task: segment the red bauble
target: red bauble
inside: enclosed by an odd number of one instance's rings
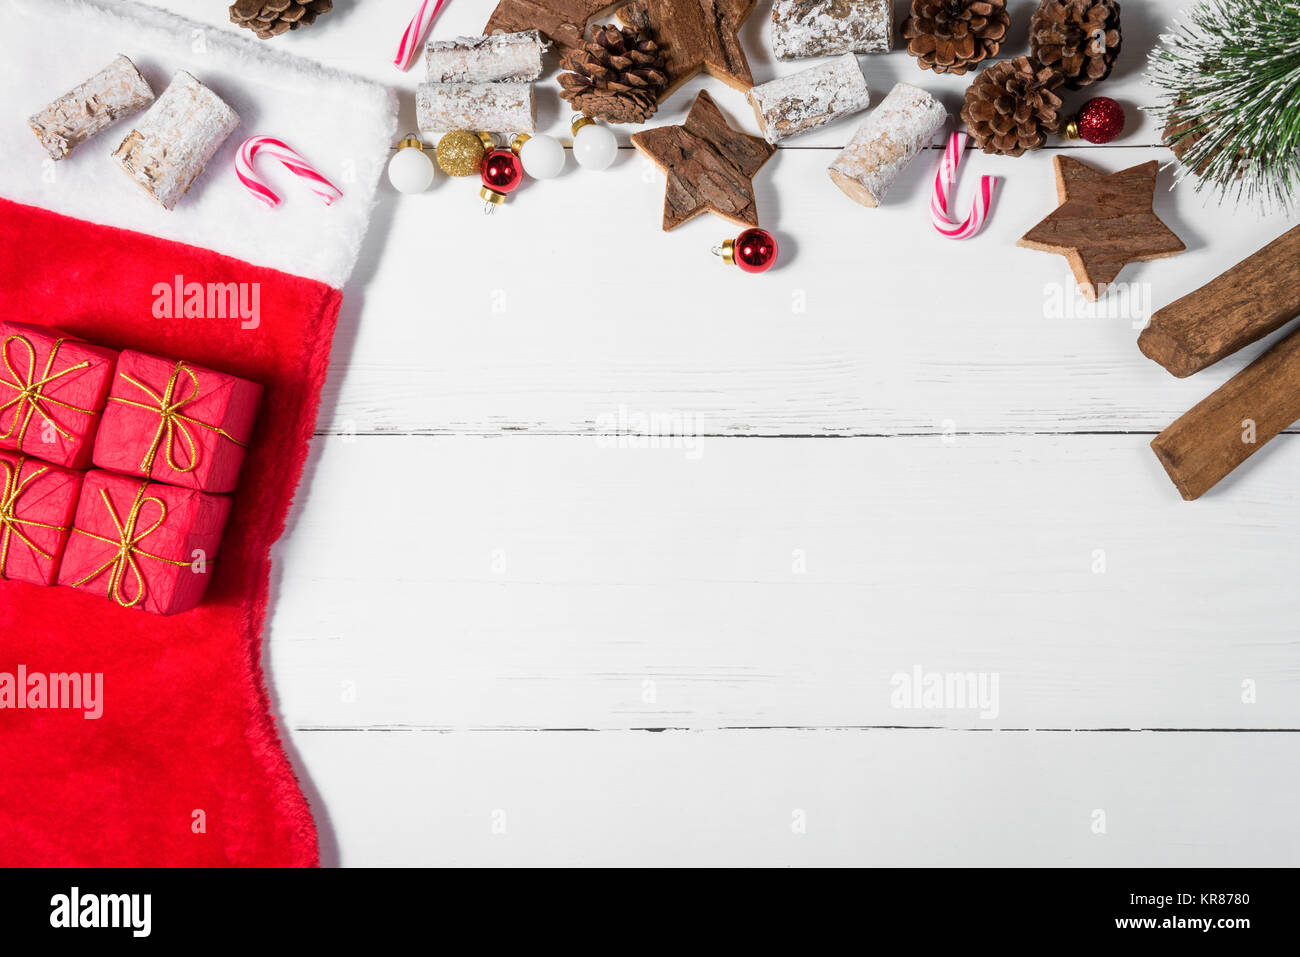
[[[767,270],[775,263],[778,252],[777,240],[768,232],[760,228],[752,228],[744,231],[733,240],[724,244],[723,251],[724,259],[740,267],[744,272],[759,273]]]
[[[481,178],[484,188],[498,194],[508,194],[518,187],[522,179],[522,166],[517,156],[508,149],[495,149],[484,158],[481,167]]]
[[[1084,139],[1095,144],[1105,144],[1119,136],[1125,126],[1125,114],[1119,103],[1107,97],[1099,97],[1088,100],[1080,109],[1076,119],[1079,135]]]

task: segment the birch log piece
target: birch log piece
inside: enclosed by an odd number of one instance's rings
[[[894,0],[775,0],[771,15],[773,51],[779,59],[815,57],[849,52],[858,53],[889,52],[894,46]]]
[[[107,66],[29,118],[29,124],[46,152],[55,160],[63,159],[79,144],[89,139],[119,119],[131,116],[148,106],[154,99],[153,92],[130,59],[124,55],[119,55]]]
[[[422,131],[450,131],[460,129],[491,132],[534,133],[536,125],[533,85],[526,83],[454,83],[423,83],[417,89],[417,122]]]
[[[203,171],[208,161],[239,124],[239,115],[214,93],[185,71],[178,71],[167,88],[115,150],[113,157],[120,167],[164,208],[171,210]]]
[[[748,94],[767,142],[773,144],[865,109],[870,104],[867,83],[855,55],[846,53],[825,63],[752,87]]]
[[[1137,340],[1141,351],[1176,376],[1185,378],[1275,331],[1300,314],[1300,226],[1297,226],[1205,285],[1156,312]]]
[[[878,207],[892,184],[922,149],[931,144],[946,122],[947,114],[943,106],[925,91],[906,83],[898,83],[859,128],[846,148],[838,155],[829,168],[830,178],[840,189],[857,202],[868,207]]]
[[[427,81],[435,83],[462,82],[533,81],[543,70],[543,53],[547,46],[536,29],[521,32],[478,37],[461,37],[451,40],[430,42],[426,48]]]
[[[1197,499],[1287,427],[1300,419],[1300,329],[1276,343],[1256,360],[1159,434],[1150,445],[1185,501]]]

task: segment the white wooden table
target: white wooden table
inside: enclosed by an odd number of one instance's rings
[[[946,242],[927,225],[927,185],[936,153],[919,158],[878,211],[851,204],[824,172],[856,118],[791,141],[755,179],[762,222],[781,237],[783,265],[761,277],[722,267],[708,250],[738,231],[713,216],[661,233],[662,175],[629,148],[605,174],[570,168],[560,180],[531,184],[494,217],[481,216],[476,182],[439,179],[427,195],[400,197],[386,186],[344,309],[307,486],[281,545],[267,660],[278,708],[320,823],[326,861],[347,864],[1296,864],[1300,846],[1293,796],[1300,780],[1299,440],[1287,433],[1198,503],[1183,503],[1148,448],[1150,437],[1243,366],[1258,347],[1182,382],[1142,357],[1134,342],[1145,313],[1187,292],[1300,220],[1218,208],[1162,174],[1155,209],[1189,246],[1185,255],[1125,269],[1142,309],[1086,316],[1059,307],[1069,279],[1064,259],[1016,248],[1014,240],[1055,205],[1051,158],[1062,147],[1110,171],[1169,155],[1142,114],[1144,57],[1180,3],[1124,2],[1124,52],[1113,78],[1094,90],[1124,103],[1130,130],[1109,148],[1059,142],[1021,159],[970,157],[957,203],[981,172],[1005,177],[988,231],[970,243]],[[401,88],[404,127],[413,127],[418,68],[402,76],[389,63],[413,0],[336,0],[336,11],[277,45]],[[996,710],[945,697],[937,707],[899,707],[901,678],[921,671],[997,680]],[[923,74],[903,51],[861,58],[876,103],[901,78],[929,88],[957,113],[968,78]],[[652,123],[679,123],[698,88],[709,89],[735,124],[757,131],[742,94],[702,78],[675,95]],[[741,35],[758,81],[808,65],[772,60],[764,1]],[[481,33],[490,0],[449,0],[434,36]],[[566,115],[552,79],[538,88],[543,127],[564,137]],[[1031,0],[1013,0],[1012,55],[1023,53]],[[171,0],[168,7],[221,24],[221,6]]]

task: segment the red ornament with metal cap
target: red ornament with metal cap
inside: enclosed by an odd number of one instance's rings
[[[1100,145],[1110,142],[1120,135],[1125,125],[1125,116],[1122,106],[1114,100],[1107,97],[1096,97],[1085,102],[1076,115],[1068,121],[1061,134],[1069,139],[1083,139],[1091,143]]]
[[[751,228],[743,231],[735,238],[724,241],[720,247],[716,247],[714,253],[720,255],[725,264],[738,266],[741,270],[750,273],[760,273],[766,271],[775,263],[778,253],[778,244],[772,233],[760,228]]]
[[[484,201],[492,206],[498,205],[504,202],[509,194],[517,188],[522,180],[523,168],[518,157],[509,149],[497,148],[486,155],[481,165],[481,180],[483,184],[480,194]]]

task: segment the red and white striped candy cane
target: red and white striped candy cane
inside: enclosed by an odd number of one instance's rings
[[[422,0],[419,8],[404,32],[393,64],[400,70],[405,71],[414,63],[429,28],[445,0]]]
[[[255,196],[275,209],[282,200],[253,169],[253,161],[261,152],[276,159],[297,176],[307,181],[312,191],[322,198],[326,205],[330,205],[342,196],[342,192],[307,163],[303,157],[281,140],[266,136],[254,136],[243,143],[237,155],[235,165],[238,179]]]
[[[985,225],[997,183],[996,177],[986,175],[981,178],[979,190],[972,205],[971,213],[964,222],[958,224],[949,219],[948,208],[950,191],[955,182],[968,136],[962,132],[953,132],[950,136],[940,165],[936,173],[931,200],[931,216],[934,227],[941,234],[952,239],[967,239],[977,234]]]

